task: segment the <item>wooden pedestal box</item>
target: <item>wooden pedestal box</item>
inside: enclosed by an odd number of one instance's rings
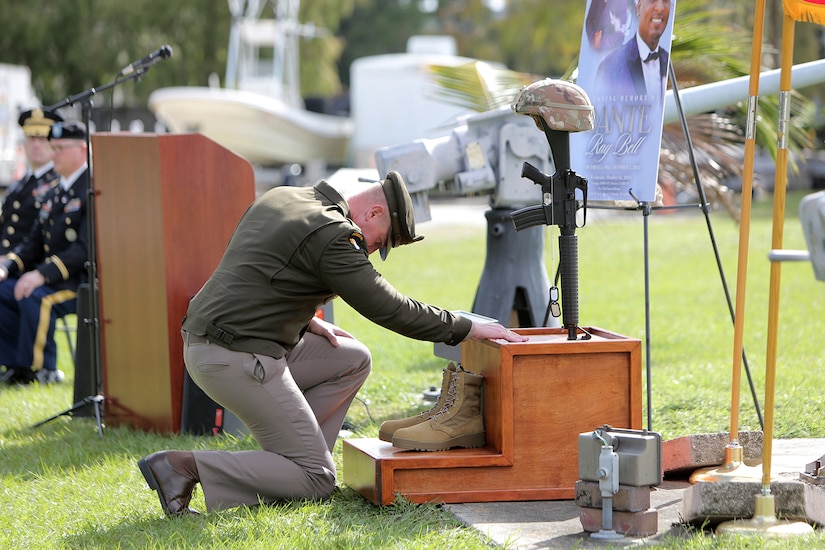
[[[567,330],[555,328],[527,328],[515,330],[530,337],[528,342],[512,343],[502,341],[472,340],[462,343],[462,367],[485,376],[483,397],[486,448],[430,452],[405,451],[377,439],[349,439],[343,441],[343,482],[376,504],[392,504],[397,492],[411,502],[437,501],[448,503],[573,499],[578,473],[578,435],[607,424],[619,428],[642,429],[641,341],[592,327],[584,327],[593,337],[588,340],[567,340]]]

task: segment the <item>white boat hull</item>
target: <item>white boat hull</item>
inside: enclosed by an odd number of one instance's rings
[[[245,158],[254,164],[266,166],[323,161],[330,165],[341,166],[346,164],[350,139],[353,132],[353,121],[348,117],[321,114],[288,105],[277,99],[251,92],[218,88],[196,87],[171,87],[154,90],[148,101],[149,107],[170,131],[177,133],[198,132]]]

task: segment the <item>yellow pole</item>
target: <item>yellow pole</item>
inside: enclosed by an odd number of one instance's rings
[[[777,519],[774,496],[770,492],[776,360],[781,262],[771,262],[769,293],[769,312],[767,342],[765,419],[762,461],[762,493],[755,496],[754,515],[750,520],[735,520],[724,522],[717,527],[717,534],[750,534],[782,536],[810,535],[814,529],[806,522],[792,522]],[[791,74],[793,52],[794,20],[785,13],[783,21],[783,30],[780,81],[780,109],[778,123],[776,169],[774,189],[773,229],[772,248],[778,250],[782,248],[787,176],[787,133],[789,128],[790,108]]]
[[[741,196],[741,215],[739,239],[737,280],[735,303],[732,384],[730,439],[732,445],[738,446],[741,370],[743,351],[743,338],[745,314],[745,303],[753,182],[757,110],[759,87],[759,78],[761,71],[762,40],[764,23],[765,1],[756,0],[755,17],[753,30],[745,149],[745,160]]]
[[[739,442],[739,422],[745,305],[752,197],[759,81],[761,70],[762,42],[765,14],[765,0],[756,0],[752,42],[744,166],[741,194],[741,208],[737,276],[734,317],[734,332],[731,392],[730,441],[725,450],[726,454],[725,463],[719,467],[701,469],[694,472],[690,478],[691,483],[706,482],[714,482],[743,478],[757,478],[758,470],[743,466],[743,449]]]
[[[766,365],[764,436],[762,458],[762,493],[755,496],[754,515],[750,520],[724,522],[717,527],[718,534],[735,533],[785,536],[813,534],[813,528],[805,522],[790,522],[778,519],[775,510],[775,500],[770,488],[773,433],[774,405],[778,332],[781,262],[771,262],[770,273]],[[776,167],[774,190],[772,250],[782,250],[783,236],[787,179],[788,137],[790,118],[791,78],[794,38],[794,21],[783,3],[783,25],[780,80],[780,101],[778,121]]]
[[[772,250],[780,250],[783,246],[783,236],[787,179],[788,139],[791,92],[791,70],[793,58],[794,30],[794,20],[785,13],[783,20],[780,82],[780,99],[777,141],[776,168],[774,189]],[[771,464],[775,389],[781,267],[781,262],[771,262],[770,271],[766,361],[766,371],[765,424],[764,429],[762,490],[765,495],[770,493]]]

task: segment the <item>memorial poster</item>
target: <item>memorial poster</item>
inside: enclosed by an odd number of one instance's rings
[[[595,110],[595,128],[590,131],[570,134],[571,169],[588,180],[588,200],[637,200],[650,203],[655,200],[664,108],[675,5],[675,0],[587,0],[576,83],[587,92]]]

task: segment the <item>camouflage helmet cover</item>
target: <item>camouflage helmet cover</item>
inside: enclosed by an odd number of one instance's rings
[[[539,128],[543,130],[541,119],[545,122],[548,128],[559,131],[574,132],[586,131],[594,128],[594,109],[585,91],[579,86],[568,81],[547,78],[533,83],[520,90],[513,101],[512,108],[515,113],[531,116]]]

